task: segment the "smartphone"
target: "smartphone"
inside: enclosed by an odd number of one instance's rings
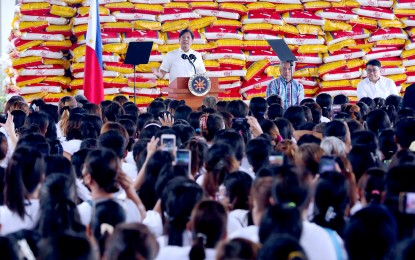
[[[341,105],[333,105],[332,108],[332,112],[331,110],[332,114],[332,118],[335,118],[338,113],[341,112]]]
[[[247,119],[245,118],[233,118],[232,121],[234,124],[247,124]]]
[[[269,156],[269,160],[270,164],[276,165],[281,166],[279,165],[283,165],[284,159],[283,155],[281,154],[277,154],[279,155],[271,155]]]
[[[191,172],[191,151],[186,149],[178,149],[176,152],[176,156],[175,160],[176,166],[178,166],[184,168],[187,172],[189,175]]]
[[[336,167],[335,167],[336,162],[335,157],[329,156],[322,156],[320,160],[319,169],[319,173],[321,174],[325,172],[334,171],[336,171]]]
[[[399,195],[399,208],[400,212],[408,214],[415,214],[415,192],[401,192]]]
[[[162,150],[164,151],[168,151],[172,153],[174,153],[174,152],[176,148],[176,136],[173,134],[162,134],[161,137],[161,142]]]
[[[5,123],[7,119],[7,114],[5,113],[0,113],[0,123]]]

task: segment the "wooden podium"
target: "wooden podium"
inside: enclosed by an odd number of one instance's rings
[[[194,95],[189,91],[188,86],[189,77],[177,77],[173,82],[169,84],[168,88],[165,88],[162,90],[168,93],[168,98],[179,100],[185,100],[187,105],[191,107],[194,110],[201,106],[203,100],[205,96],[198,97]],[[210,77],[211,84],[211,88],[209,92],[206,96],[213,96],[217,98],[219,91],[218,77]]]

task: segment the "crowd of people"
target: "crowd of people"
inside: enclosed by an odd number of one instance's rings
[[[158,98],[151,103],[146,112],[141,112],[123,96],[116,96],[113,101],[103,101],[98,105],[90,103],[81,96],[62,98],[57,106],[34,100],[29,105],[19,96],[11,97],[5,105],[6,116],[0,124],[0,248],[2,259],[280,259],[284,260],[377,259],[414,259],[415,251],[415,85],[408,88],[404,97],[391,95],[384,99],[365,97],[353,105],[344,94],[333,97],[323,92],[314,99],[301,99],[300,104],[287,106],[279,95],[271,94],[266,98],[255,97],[247,104],[242,101],[218,101],[213,97],[207,96],[198,109],[193,110],[182,101]],[[189,167],[183,167],[177,163],[177,149],[188,149],[190,156]],[[166,147],[161,141],[163,135],[175,136],[175,147]]]

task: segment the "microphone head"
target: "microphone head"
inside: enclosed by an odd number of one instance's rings
[[[183,53],[181,56],[181,58],[185,60],[190,58],[185,54]]]
[[[194,54],[190,54],[189,57],[191,60],[196,60],[196,56]]]

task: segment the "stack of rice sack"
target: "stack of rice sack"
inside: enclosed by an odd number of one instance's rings
[[[161,55],[157,52],[157,44],[164,43],[161,39],[160,33],[157,31],[159,23],[155,22],[156,16],[152,10],[130,2],[115,0],[110,0],[106,1],[101,1],[99,6],[101,33],[103,46],[102,50],[104,86],[104,99],[111,99],[116,95],[120,93],[132,98],[134,94],[134,70],[133,65],[124,64],[125,55],[128,47],[128,43],[134,41],[152,41],[154,42],[152,55],[149,64],[136,66],[137,75],[135,84],[137,88],[137,105],[147,106],[156,96],[157,98],[160,94],[159,82],[153,77],[146,77],[147,73],[151,75],[151,68],[160,66],[158,62],[162,59]],[[71,68],[73,79],[71,83],[71,89],[83,89],[83,73],[85,58],[85,52],[86,48],[85,43],[89,10],[89,0],[82,2],[82,6],[79,7],[76,16],[73,20],[73,33],[77,40],[72,49],[73,57],[73,61]],[[165,84],[162,80],[160,84]],[[140,14],[139,11],[145,11]]]
[[[280,75],[278,58],[267,43],[266,39],[284,39],[298,60],[293,77],[304,85],[306,97],[313,97],[324,91],[332,95],[345,94],[356,102],[356,87],[361,78],[366,77],[365,64],[369,59],[379,59],[383,66],[382,75],[391,78],[402,90],[415,81],[415,5],[412,0],[341,0],[337,1],[291,0],[217,0],[213,1],[155,0],[100,0],[100,19],[102,32],[105,94],[108,99],[119,93],[133,97],[133,66],[123,64],[129,41],[154,41],[149,64],[137,66],[136,84],[139,104],[145,106],[156,97],[167,95],[161,90],[168,85],[168,75],[162,80],[156,78],[151,72],[152,68],[158,68],[165,54],[170,51],[179,48],[179,31],[188,27],[196,34],[192,48],[202,53],[208,77],[219,77],[219,84],[222,91],[218,97],[223,100],[248,99],[257,96],[265,96],[266,87],[272,78]],[[8,92],[17,91],[23,95],[40,92],[53,100],[66,91],[73,94],[83,89],[83,71],[85,59],[85,38],[89,9],[89,0],[55,0],[51,3],[40,0],[22,0],[19,13],[14,24],[12,40],[14,44],[12,66],[8,71],[10,78]]]
[[[326,19],[324,27],[328,49],[328,54],[324,55],[324,64],[319,67],[320,86],[321,88],[318,93],[327,92],[333,95],[342,94],[347,95],[352,102],[357,101],[356,92],[356,88],[361,79],[367,76],[365,69],[365,64],[368,60],[377,59],[381,61],[382,67],[381,74],[393,80],[399,88],[406,80],[405,69],[402,65],[401,54],[407,38],[407,33],[402,29],[406,25],[396,18],[391,9],[393,2],[388,0],[384,1],[371,1],[359,0],[360,5],[355,6],[349,1],[348,8],[333,10],[333,8],[315,12],[316,14]],[[342,10],[343,14],[334,17],[333,12],[338,12]],[[338,3],[332,3],[334,7]],[[337,26],[338,30],[334,30]]]
[[[366,17],[368,29],[371,31],[371,35],[367,41],[369,45],[372,44],[371,48],[363,58],[365,61],[373,59],[377,59],[381,61],[382,65],[382,69],[381,74],[393,80],[399,89],[406,80],[405,69],[402,62],[402,51],[408,36],[406,32],[402,28],[406,27],[404,23],[396,16],[393,13],[392,9],[393,1],[379,1],[377,7],[371,7],[369,2],[362,2],[362,6],[352,10],[361,17]],[[364,69],[361,76],[366,77],[366,72]]]
[[[230,100],[241,99],[240,89],[242,84],[241,77],[246,76],[246,57],[243,51],[244,44],[243,35],[241,31],[242,25],[239,18],[247,14],[247,9],[245,5],[237,3],[231,3],[225,1],[221,2],[191,2],[190,5],[194,11],[202,17],[201,19],[209,19],[211,24],[203,24],[198,28],[200,33],[209,43],[209,49],[205,50],[204,57],[205,66],[208,72],[207,75],[211,77],[218,77],[219,83],[219,87],[222,91],[219,95],[219,99],[226,100]]]
[[[75,15],[76,9],[66,2],[57,0],[52,3],[39,0],[23,0],[13,22],[10,38],[10,66],[7,71],[8,79],[7,77],[4,91],[9,94],[18,94],[23,96],[29,101],[35,98],[43,98],[49,101],[55,101],[55,97],[59,98],[62,94],[69,86],[71,79],[67,76],[66,71],[69,67],[70,62],[68,52],[72,45],[70,38],[72,36],[70,18]]]
[[[405,68],[407,77],[406,82],[401,84],[401,93],[403,94],[408,86],[415,83],[415,2],[411,0],[397,0],[393,7],[393,11],[396,17],[398,17],[405,27],[405,30],[408,35],[408,37],[405,42],[403,50],[401,55],[402,63]]]

